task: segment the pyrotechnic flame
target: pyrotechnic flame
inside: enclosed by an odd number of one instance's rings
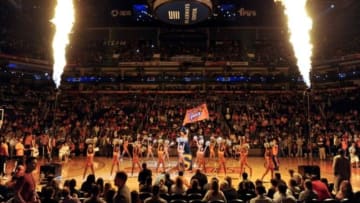
[[[275,0],[275,2],[281,2],[285,9],[284,12],[287,16],[288,20],[288,29],[290,36],[290,41],[293,47],[294,52],[297,60],[297,65],[303,77],[303,80],[309,88],[311,86],[310,77],[311,65],[312,49],[313,47],[310,40],[310,32],[312,28],[312,20],[309,16],[306,10],[306,4],[307,0]]]
[[[50,21],[55,25],[55,34],[53,40],[52,46],[53,50],[53,58],[54,62],[53,67],[53,79],[55,83],[57,88],[60,86],[61,81],[61,77],[63,73],[66,62],[66,48],[69,43],[69,33],[71,32],[75,19],[75,13],[74,9],[73,0],[57,0],[57,5],[56,5],[54,18]]]

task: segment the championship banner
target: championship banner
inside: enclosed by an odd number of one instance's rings
[[[194,108],[190,109],[187,110],[186,113],[183,123],[183,126],[189,123],[197,122],[202,120],[209,119],[209,114],[206,103],[202,104],[201,105]]]

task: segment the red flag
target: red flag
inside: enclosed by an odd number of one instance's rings
[[[183,123],[183,125],[186,125],[187,123],[191,123],[207,119],[209,119],[209,114],[206,103],[204,103],[194,108],[190,109],[187,110],[186,113]]]

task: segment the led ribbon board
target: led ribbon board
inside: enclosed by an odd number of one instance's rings
[[[212,5],[211,0],[190,0],[192,1],[186,0],[155,0],[153,5],[153,9],[156,16],[159,20],[169,24],[180,25],[189,25],[198,23],[208,19],[210,17],[212,10]]]

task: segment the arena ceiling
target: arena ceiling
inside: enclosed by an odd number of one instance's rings
[[[172,0],[73,0],[76,4],[77,22],[81,27],[126,26],[159,26],[180,25],[191,26],[189,25],[204,26],[253,26],[276,25],[280,22],[279,18],[282,14],[279,4],[274,3],[274,0]],[[322,21],[326,19],[334,23],[340,21],[347,23],[360,17],[359,0],[308,0],[309,9],[314,19]],[[0,6],[5,6],[12,11],[12,15],[16,18],[36,23],[47,22],[52,17],[55,0],[6,0],[0,2]]]
[[[175,0],[75,0],[76,6],[76,23],[74,32],[83,31],[84,29],[97,27],[106,28],[124,28],[128,29],[147,28],[173,28],[188,29],[208,27],[213,28],[224,27],[228,28],[234,27],[238,28],[249,27],[255,28],[260,27],[284,27],[284,19],[281,4],[275,4],[273,0]],[[328,39],[337,38],[349,38],[349,35],[359,35],[360,31],[360,1],[356,0],[308,0],[309,11],[314,21],[314,38],[326,35]],[[8,23],[19,30],[19,35],[35,35],[44,38],[51,38],[53,30],[49,20],[53,15],[55,0],[5,0],[0,2],[0,9],[7,10],[10,15]],[[177,10],[173,9],[178,5],[173,2],[183,2],[182,8]],[[187,2],[196,2],[187,6]],[[166,5],[162,9],[160,5]],[[184,17],[187,11],[188,17]],[[186,12],[186,7],[189,8]],[[30,30],[35,32],[28,32]]]

